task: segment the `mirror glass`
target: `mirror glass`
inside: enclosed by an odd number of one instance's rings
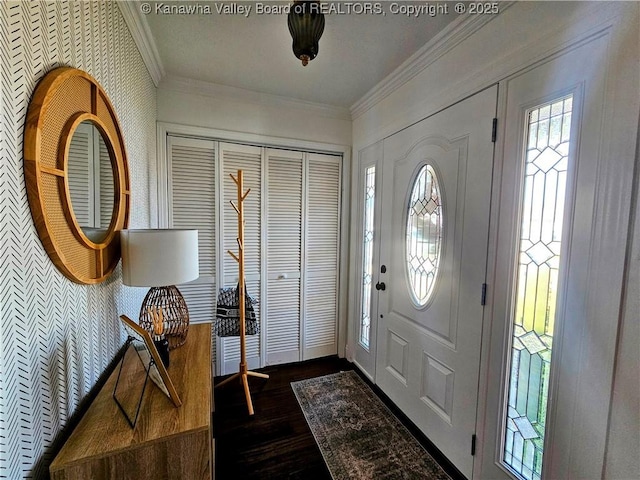
[[[83,232],[92,242],[99,243],[105,239],[114,213],[115,200],[114,183],[114,175],[111,158],[103,136],[96,126],[90,121],[84,121],[78,125],[71,140],[68,153],[68,183],[73,212],[77,221]]]

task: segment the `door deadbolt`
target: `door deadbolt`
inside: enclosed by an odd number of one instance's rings
[[[376,290],[380,290],[384,291],[386,288],[386,286],[384,282],[377,282],[375,286]]]

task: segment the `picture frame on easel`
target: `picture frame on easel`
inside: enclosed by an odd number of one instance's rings
[[[113,397],[131,427],[134,428],[138,417],[147,383],[149,378],[173,403],[175,407],[181,406],[182,402],[161,359],[149,332],[145,330],[125,315],[121,315],[120,319],[128,336],[126,348],[119,368],[118,377],[113,393]],[[125,378],[122,374],[123,366],[131,354],[139,358],[135,369],[130,369],[131,373]]]

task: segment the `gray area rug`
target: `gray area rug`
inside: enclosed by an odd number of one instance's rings
[[[359,479],[397,479],[450,480],[450,478],[394,415],[355,372],[349,371],[290,383],[334,480]]]

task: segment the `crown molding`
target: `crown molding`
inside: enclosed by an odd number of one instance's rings
[[[396,69],[370,90],[359,100],[351,106],[350,111],[353,119],[359,117],[374,106],[417,75],[448,52],[468,38],[481,28],[499,15],[461,15],[452,22],[428,42],[424,46],[405,61]],[[512,0],[508,2],[500,2],[500,13],[502,13],[514,3]]]
[[[351,121],[351,115],[348,108],[305,101],[298,99],[229,86],[172,75],[166,75],[158,87],[165,90],[198,95],[247,103],[263,106],[267,106],[300,110],[322,117]]]
[[[127,1],[117,0],[117,4],[130,31],[150,75],[157,88],[165,74],[165,71],[160,58],[153,36],[146,20],[140,11],[139,3],[134,1]]]

